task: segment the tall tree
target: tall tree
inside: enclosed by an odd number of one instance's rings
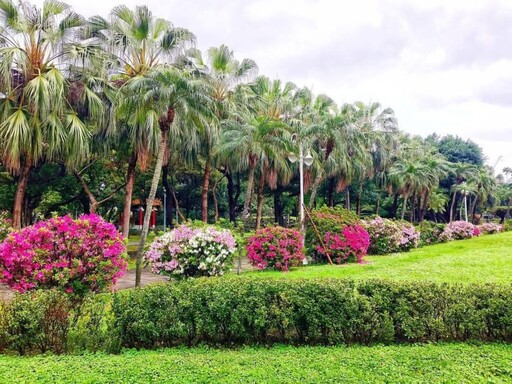
[[[144,220],[137,254],[136,267],[136,286],[140,285],[141,279],[143,250],[147,237],[153,204],[160,178],[164,156],[169,144],[169,139],[189,134],[187,130],[203,129],[213,115],[213,109],[208,89],[204,89],[204,83],[192,78],[191,74],[170,66],[160,66],[142,75],[137,76],[129,80],[124,87],[127,91],[128,96],[120,106],[123,112],[127,110],[131,111],[136,124],[147,124],[150,129],[159,131],[160,137],[156,161],[149,194],[147,198]]]
[[[13,227],[20,228],[22,224],[22,208],[31,169],[41,161],[50,161],[60,158],[73,165],[87,158],[92,127],[88,124],[87,117],[92,115],[97,121],[102,113],[102,104],[98,97],[83,84],[79,93],[72,94],[76,89],[67,77],[74,68],[71,64],[76,62],[80,52],[76,51],[78,31],[84,24],[83,18],[71,10],[69,6],[58,1],[46,0],[40,9],[22,0],[18,5],[11,0],[1,0],[0,5],[0,38],[2,42],[0,49],[0,135],[4,164],[17,176],[17,186],[13,210]],[[83,104],[87,104],[87,115],[80,118],[76,110],[71,108],[73,97],[78,97]]]
[[[236,60],[233,51],[223,44],[219,47],[212,47],[207,51],[205,57],[198,49],[192,49],[187,52],[186,58],[191,62],[192,66],[198,70],[204,80],[209,83],[215,105],[215,121],[222,121],[227,119],[236,109],[235,100],[233,96],[236,88],[238,85],[251,80],[253,75],[257,72],[257,66],[254,61],[246,58],[240,62]],[[201,218],[203,222],[207,222],[208,216],[208,195],[211,173],[216,161],[222,160],[222,156],[216,159],[212,158],[214,153],[213,148],[218,144],[219,136],[219,132],[217,124],[212,123],[204,130],[204,134],[199,141],[200,145],[200,153],[202,153],[205,160],[201,197]],[[227,166],[229,162],[224,162],[222,165],[226,173],[231,172]]]
[[[90,35],[102,41],[105,50],[110,53],[115,74],[114,80],[121,85],[133,78],[143,77],[161,64],[172,60],[184,52],[195,40],[195,36],[189,31],[182,28],[174,27],[172,23],[165,19],[154,17],[147,6],[139,6],[131,10],[123,4],[112,9],[109,21],[100,16],[95,16],[89,20]],[[148,121],[138,119],[134,114],[121,108],[125,113],[112,120],[113,124],[109,128],[110,135],[116,143],[121,136],[131,144],[126,181],[126,193],[123,214],[123,236],[128,237],[134,180],[137,162],[142,169],[146,169],[152,155],[158,152],[161,135]],[[119,95],[120,99],[127,97],[126,91],[132,87],[125,87]]]

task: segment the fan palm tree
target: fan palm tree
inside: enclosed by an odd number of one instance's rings
[[[424,164],[416,159],[412,158],[399,158],[392,166],[389,171],[389,177],[399,186],[399,190],[403,198],[403,202],[401,218],[403,220],[404,219],[409,197],[421,192],[430,183],[428,170]],[[411,211],[411,222],[413,216]]]
[[[497,184],[496,179],[492,174],[491,170],[485,167],[478,167],[475,172],[472,173],[470,177],[471,182],[476,185],[476,192],[470,208],[470,215],[472,216],[472,220],[474,220],[475,210],[479,201],[481,206],[487,203],[489,197],[493,196],[496,189]]]
[[[257,71],[257,66],[254,61],[246,58],[240,62],[236,60],[233,51],[223,44],[219,47],[213,47],[208,50],[205,57],[198,49],[192,49],[187,52],[186,57],[187,63],[192,65],[198,72],[205,81],[209,83],[215,105],[215,121],[222,121],[226,119],[235,111],[236,107],[235,100],[233,96],[236,88],[240,84],[250,81],[252,77]],[[205,159],[201,197],[201,217],[203,222],[207,222],[208,216],[208,195],[210,179],[213,164],[217,159],[213,159],[213,148],[218,144],[219,136],[219,130],[217,124],[211,123],[207,128],[199,141],[201,147],[200,151],[203,155]],[[225,167],[228,164],[221,164]]]
[[[457,186],[468,180],[473,172],[475,172],[475,167],[473,164],[465,163],[452,163],[452,171],[455,176],[455,181],[450,190],[452,194],[452,198],[450,207],[450,211],[449,222],[453,221],[454,217],[454,210],[457,200],[457,194],[459,193],[459,189]]]
[[[51,161],[55,159],[64,159],[69,165],[78,163],[87,158],[92,127],[88,124],[87,117],[92,115],[99,119],[102,113],[102,102],[84,83],[75,88],[67,77],[78,64],[72,66],[81,52],[73,49],[80,42],[75,39],[80,35],[78,31],[84,24],[83,18],[72,11],[68,5],[57,1],[45,0],[41,10],[25,1],[16,4],[11,0],[1,0],[0,5],[0,133],[3,162],[17,177],[17,189],[15,195],[13,211],[13,227],[20,228],[22,224],[22,208],[31,169],[41,161]],[[81,117],[71,105],[78,103],[87,104]]]
[[[123,4],[112,9],[110,17],[110,21],[100,16],[95,16],[89,19],[90,35],[97,39],[102,43],[105,50],[110,54],[115,83],[121,85],[133,78],[146,75],[159,65],[173,60],[185,51],[195,40],[195,36],[188,30],[176,27],[170,22],[161,18],[154,17],[147,6],[139,6],[131,10]],[[146,169],[152,154],[157,153],[160,140],[160,133],[149,124],[132,115],[130,111],[125,110],[126,114],[116,116],[105,135],[115,142],[122,140],[127,141],[131,144],[129,161],[126,182],[126,193],[123,214],[123,233],[126,238],[129,230],[132,196],[137,163],[142,169]],[[125,94],[131,87],[123,88],[118,97],[122,99],[130,96]]]
[[[156,162],[149,194],[147,201],[143,225],[136,260],[136,286],[140,285],[142,266],[142,258],[144,247],[147,237],[153,204],[160,178],[164,156],[169,146],[169,140],[173,140],[181,136],[187,136],[197,130],[203,129],[213,118],[213,106],[211,101],[209,89],[205,89],[204,82],[194,78],[191,74],[170,66],[159,66],[153,70],[132,78],[123,87],[128,95],[119,106],[122,114],[130,110],[130,125],[135,126],[146,125],[148,129],[159,132],[160,136]]]
[[[247,187],[242,215],[242,219],[244,226],[249,216],[252,200],[256,170],[259,164],[263,170],[268,169],[270,161],[281,157],[288,143],[288,132],[289,128],[285,123],[278,119],[271,118],[267,116],[255,116],[250,113],[245,116],[234,116],[230,119],[224,121],[224,128],[222,131],[220,143],[217,149],[220,152],[230,153],[232,157],[237,159],[238,167],[237,171],[243,171],[248,170],[248,176]]]

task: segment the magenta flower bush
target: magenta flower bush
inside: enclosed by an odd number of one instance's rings
[[[273,269],[283,271],[288,271],[290,267],[299,265],[305,257],[302,246],[303,241],[303,237],[299,231],[291,229],[276,226],[274,227],[269,227],[256,231],[255,235],[249,238],[246,246],[247,256],[251,265],[261,270],[266,269]]]
[[[373,218],[375,219],[363,221],[364,228],[368,231],[370,238],[370,246],[368,250],[368,254],[384,254],[407,251],[418,246],[420,238],[420,233],[412,224],[402,221],[396,221],[388,219],[384,219],[380,217]]]
[[[503,231],[503,226],[498,224],[492,223],[485,223],[478,226],[477,227],[482,234],[491,234],[498,233]]]
[[[11,233],[7,237],[0,245],[0,280],[11,288],[19,292],[42,288],[55,288],[77,296],[83,296],[90,292],[98,293],[104,291],[116,282],[119,277],[124,275],[127,267],[126,249],[122,236],[113,225],[105,221],[98,215],[93,214],[81,216],[75,220],[68,216],[53,218]]]
[[[182,225],[156,238],[153,242],[144,256],[152,265],[153,273],[176,278],[186,277],[215,276],[223,275],[232,265],[236,248],[236,243],[235,239],[229,230],[218,230],[213,227],[193,228],[186,225]]]
[[[359,263],[363,262],[363,258],[367,253],[368,248],[370,244],[370,238],[368,232],[358,224],[350,226],[346,226],[342,229],[341,234],[327,232],[324,237],[324,244],[333,262],[333,263],[340,264],[352,261],[355,261]],[[322,246],[317,246],[317,252],[322,255],[327,259],[325,250]]]
[[[454,240],[467,239],[471,238],[480,234],[480,230],[476,226],[469,222],[463,221],[455,221],[448,223],[440,237],[445,241],[449,241]]]

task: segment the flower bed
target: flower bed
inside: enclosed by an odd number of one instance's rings
[[[0,259],[1,281],[13,289],[19,292],[40,288],[56,288],[75,295],[82,296],[89,292],[102,292],[115,283],[120,276],[124,275],[127,266],[125,245],[121,235],[113,225],[105,221],[99,215],[81,215],[76,221],[68,216],[53,218],[10,233],[0,245]]]
[[[177,228],[155,239],[146,253],[145,257],[152,265],[153,272],[159,274],[177,278],[183,277],[216,276],[224,274],[232,265],[236,244],[235,239],[229,230],[218,230],[213,227],[193,228],[186,225],[182,225]]]
[[[249,261],[253,266],[261,270],[266,269],[273,269],[283,271],[288,271],[290,267],[299,265],[305,258],[302,247],[303,238],[299,231],[280,227],[269,227],[258,230],[253,237],[249,237],[246,248]]]

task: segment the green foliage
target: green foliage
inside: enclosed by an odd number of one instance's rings
[[[162,383],[287,383],[373,383],[377,382],[398,383],[500,383],[509,382],[512,369],[512,344],[437,344],[433,345],[409,345],[364,347],[358,346],[344,347],[297,347],[291,346],[259,347],[245,347],[237,349],[190,348],[179,348],[145,351],[128,350],[119,355],[87,354],[76,356],[48,356],[26,357],[0,356],[0,382],[9,383],[108,383],[120,382],[131,383],[157,382]]]
[[[503,224],[503,231],[512,231],[512,219],[508,219],[510,220],[505,220]]]
[[[416,227],[420,233],[420,239],[419,246],[423,246],[432,245],[443,242],[441,235],[444,230],[446,225],[442,223],[437,223],[425,220]]]
[[[5,211],[0,211],[0,241],[3,241],[12,230],[11,224],[12,224],[9,213]]]
[[[21,355],[31,351],[62,353],[66,350],[66,343],[69,326],[71,310],[71,302],[66,295],[56,290],[43,290],[25,294],[16,294],[12,301],[4,305],[1,315],[0,324],[1,345],[8,349],[15,350]]]
[[[369,280],[356,283],[349,280],[331,280],[236,279],[228,280],[198,279],[177,284],[157,285],[137,290],[121,292],[115,295],[112,308],[120,343],[123,347],[151,348],[176,345],[194,345],[200,343],[224,344],[271,343],[291,343],[304,345],[325,344],[369,344],[373,343],[484,340],[512,341],[512,293],[509,286],[439,284],[427,282],[395,282],[380,280]]]
[[[107,294],[88,296],[73,313],[73,320],[70,325],[67,341],[67,351],[71,353],[80,353],[86,351],[95,352],[101,350],[116,352],[120,351],[117,343],[116,332],[113,326],[114,321],[111,309],[111,295]]]
[[[458,136],[448,135],[439,140],[437,144],[439,149],[439,152],[445,156],[447,160],[453,163],[467,163],[482,166],[483,164],[483,152],[481,147],[470,139],[464,140]]]
[[[358,217],[355,213],[340,207],[331,208],[324,206],[311,212],[311,218],[314,222],[320,236],[324,239],[327,232],[330,232],[336,234],[341,234],[344,227],[349,225],[353,225],[360,222]],[[321,246],[320,242],[311,223],[308,223],[308,227],[306,233],[305,243],[311,257],[314,260],[320,261],[326,258],[316,250],[317,246]]]

